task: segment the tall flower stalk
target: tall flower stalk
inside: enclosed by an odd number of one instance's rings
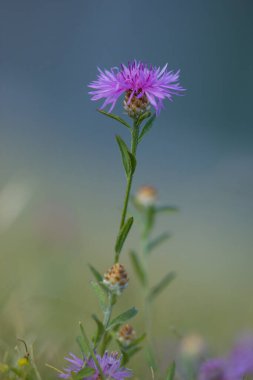
[[[164,232],[155,237],[153,235],[156,219],[160,213],[169,212],[174,212],[178,209],[172,206],[157,204],[157,192],[155,188],[150,186],[144,186],[139,189],[136,195],[132,198],[133,204],[139,217],[140,227],[140,243],[139,252],[134,251],[130,251],[130,258],[137,277],[143,290],[144,310],[144,319],[145,329],[147,336],[147,359],[149,364],[154,370],[158,369],[158,366],[154,350],[154,344],[152,328],[153,304],[156,298],[171,282],[175,277],[175,272],[169,271],[156,285],[152,286],[152,281],[149,262],[151,256],[159,245],[168,239],[170,235],[166,232]]]
[[[90,268],[95,278],[91,285],[98,299],[103,317],[99,318],[96,314],[91,315],[97,326],[96,334],[90,339],[86,333],[82,323],[80,323],[80,329],[81,335],[76,338],[82,353],[82,360],[71,353],[66,359],[70,365],[58,376],[68,379],[111,379],[120,380],[131,375],[131,371],[121,366],[129,361],[132,356],[141,349],[140,342],[144,339],[145,335],[136,338],[134,329],[127,322],[137,314],[137,309],[133,307],[113,318],[113,308],[119,297],[128,285],[128,274],[124,266],[119,262],[121,253],[134,221],[133,217],[127,215],[132,183],[137,163],[136,155],[138,146],[143,138],[153,125],[155,119],[163,107],[163,100],[167,98],[172,101],[172,96],[182,94],[183,88],[178,84],[179,72],[167,71],[167,64],[162,69],[153,67],[138,61],[134,61],[126,66],[122,64],[120,68],[113,68],[109,71],[99,69],[98,79],[90,84],[92,100],[104,99],[104,104],[98,112],[118,122],[129,129],[131,136],[131,142],[130,146],[118,135],[116,136],[126,177],[126,187],[118,234],[116,238],[114,258],[114,263],[103,275],[91,265]],[[133,123],[129,124],[126,120],[111,112],[119,97],[124,93],[123,107]],[[118,343],[120,354],[109,354],[107,350],[110,343],[113,339]],[[107,105],[111,106],[109,112],[102,110]],[[155,110],[154,114],[150,113],[152,105]]]

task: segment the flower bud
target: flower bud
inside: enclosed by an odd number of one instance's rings
[[[197,357],[201,356],[206,352],[207,348],[206,342],[204,340],[200,335],[196,334],[191,334],[189,335],[184,337],[181,342],[180,348],[181,354],[187,357]]]
[[[118,339],[124,346],[128,346],[135,338],[136,337],[136,333],[132,326],[128,324],[126,324],[121,327],[118,333]]]
[[[117,295],[120,295],[124,289],[128,286],[128,276],[126,271],[123,265],[118,263],[115,263],[104,275],[103,283],[114,293]]]
[[[156,202],[157,198],[157,191],[154,187],[150,186],[142,186],[138,191],[135,198],[138,204],[144,207],[147,207],[154,206]]]
[[[130,117],[135,117],[139,116],[150,109],[150,107],[148,99],[146,95],[144,94],[140,97],[139,98],[137,92],[136,94],[135,92],[133,96],[131,90],[127,90],[125,94],[125,98],[123,103],[124,107],[124,108]]]

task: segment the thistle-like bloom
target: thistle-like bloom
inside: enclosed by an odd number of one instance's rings
[[[121,362],[121,358],[117,352],[110,353],[106,352],[102,357],[98,354],[96,354],[96,357],[103,373],[104,377],[107,379],[122,380],[128,378],[132,376],[132,371],[126,368],[120,366]],[[72,378],[72,372],[77,373],[83,368],[87,367],[92,368],[95,370],[94,374],[90,376],[85,378],[84,380],[100,380],[101,378],[99,371],[93,359],[92,358],[86,359],[88,358],[81,359],[72,353],[70,352],[69,357],[64,358],[70,363],[68,367],[64,368],[64,373],[60,374],[59,377],[64,379],[68,379]]]
[[[124,106],[125,110],[128,112],[129,116],[133,117],[147,111],[151,104],[155,109],[157,115],[163,107],[163,100],[166,98],[172,100],[173,95],[180,95],[184,90],[178,82],[179,78],[179,72],[167,71],[167,63],[162,69],[155,67],[149,66],[145,63],[135,60],[127,65],[121,64],[120,68],[114,67],[109,71],[99,69],[98,79],[90,83],[89,87],[93,89],[89,93],[94,101],[101,99],[105,99],[101,108],[111,105],[109,112],[111,112],[120,96],[125,93]]]

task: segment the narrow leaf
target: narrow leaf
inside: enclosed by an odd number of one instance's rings
[[[150,252],[170,237],[170,234],[166,232],[159,235],[159,236],[150,241],[148,245],[147,246],[146,250],[148,253]]]
[[[129,129],[131,129],[131,127],[125,120],[114,114],[105,112],[105,111],[98,109],[98,113],[99,112],[104,115],[115,120],[119,122],[125,126]]]
[[[151,116],[151,112],[149,111],[146,112],[140,115],[140,117],[138,119],[138,125],[139,127],[142,122],[144,120],[150,117]]]
[[[132,308],[121,314],[112,320],[108,327],[108,330],[117,325],[120,325],[126,322],[130,319],[134,317],[137,314],[138,310],[134,307],[132,307]]]
[[[131,261],[136,274],[142,285],[145,286],[147,283],[147,277],[145,271],[141,262],[136,252],[132,251],[131,250],[130,255]]]
[[[139,337],[137,338],[129,344],[128,348],[130,348],[136,346],[146,338],[146,333],[143,334]]]
[[[84,340],[83,336],[77,336],[76,341],[80,349],[80,350],[84,356],[88,356],[89,354],[89,348]]]
[[[90,265],[88,265],[95,278],[98,282],[102,282],[103,281],[103,277],[93,266],[89,264]]]
[[[105,311],[107,307],[106,302],[107,300],[106,295],[104,291],[101,287],[97,282],[91,281],[90,283],[99,301],[100,306],[103,311]]]
[[[133,175],[137,164],[137,162],[135,156],[130,152],[128,152],[131,163],[131,172]]]
[[[148,237],[149,234],[154,226],[155,220],[155,208],[152,206],[151,206],[146,209],[145,210],[146,216],[145,221],[144,232],[144,236]]]
[[[162,212],[176,212],[180,210],[177,207],[165,205],[162,205],[157,207],[156,206],[155,210],[157,213]]]
[[[83,326],[82,324],[83,323],[79,321],[79,325],[82,336],[87,348],[88,348],[88,351],[95,363],[97,367],[102,378],[103,378],[103,373],[101,367],[95,354],[92,347],[91,347],[90,343]]]
[[[131,171],[132,169],[132,164],[131,160],[130,153],[127,146],[120,136],[117,135],[116,138],[121,154],[123,165],[127,176]]]
[[[175,375],[176,365],[175,361],[173,361],[169,367],[167,371],[166,378],[166,380],[174,380]]]
[[[122,228],[121,229],[117,238],[117,240],[115,246],[115,250],[118,255],[121,251],[125,241],[132,226],[134,220],[133,217],[130,217],[126,222]]]
[[[174,279],[176,276],[175,272],[169,272],[157,285],[152,288],[151,289],[148,297],[150,301],[151,301],[159,295]]]
[[[97,326],[97,331],[96,335],[94,339],[94,344],[96,345],[100,340],[103,335],[104,331],[104,326],[103,324],[94,313],[92,316],[92,317],[95,322],[96,322]]]
[[[123,355],[122,365],[125,366],[125,365],[130,359],[130,358],[142,349],[142,347],[138,346],[140,347],[135,347],[128,351],[121,351]]]
[[[156,116],[156,114],[153,114],[148,120],[142,129],[142,130],[139,136],[138,142],[140,143],[146,133],[152,128],[154,120],[155,120]]]

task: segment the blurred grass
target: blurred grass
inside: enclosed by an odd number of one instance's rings
[[[89,332],[96,328],[90,318],[91,312],[99,312],[97,302],[88,284],[92,277],[86,265],[90,262],[102,272],[109,267],[113,259],[112,252],[119,214],[117,207],[107,215],[109,207],[105,204],[97,209],[91,210],[96,203],[96,193],[91,203],[89,197],[81,198],[48,195],[40,190],[34,192],[32,197],[8,227],[0,233],[0,275],[1,281],[0,304],[0,315],[1,335],[0,344],[1,356],[8,350],[12,352],[17,344],[17,337],[21,337],[34,346],[35,359],[43,376],[46,372],[47,379],[55,378],[55,374],[45,367],[45,363],[50,363],[62,369],[64,363],[64,356],[70,351],[79,352],[74,338],[78,335],[78,321],[82,320]],[[176,220],[182,216],[163,217],[158,226],[164,231],[167,227],[173,231],[174,237],[161,247],[152,259],[151,265],[154,284],[169,269],[176,269],[179,275],[168,290],[163,293],[154,305],[154,331],[157,346],[162,362],[169,354],[166,349],[169,340],[175,340],[174,329],[183,335],[190,331],[197,331],[207,338],[214,347],[221,349],[228,345],[236,332],[252,327],[253,313],[253,306],[250,302],[253,282],[249,262],[231,254],[229,262],[229,252],[225,252],[218,262],[216,253],[211,256],[213,247],[209,240],[198,242],[200,251],[205,249],[205,256],[188,252],[187,239],[180,235],[185,232],[178,229]],[[116,308],[115,313],[134,305],[141,311],[133,323],[138,333],[142,334],[142,302],[137,283],[129,269],[131,282],[128,289],[124,294]],[[128,244],[128,248],[139,246],[137,229],[131,235]],[[133,361],[140,370],[144,366],[143,353]],[[126,249],[121,260],[130,268]],[[214,244],[222,246],[223,241]]]

